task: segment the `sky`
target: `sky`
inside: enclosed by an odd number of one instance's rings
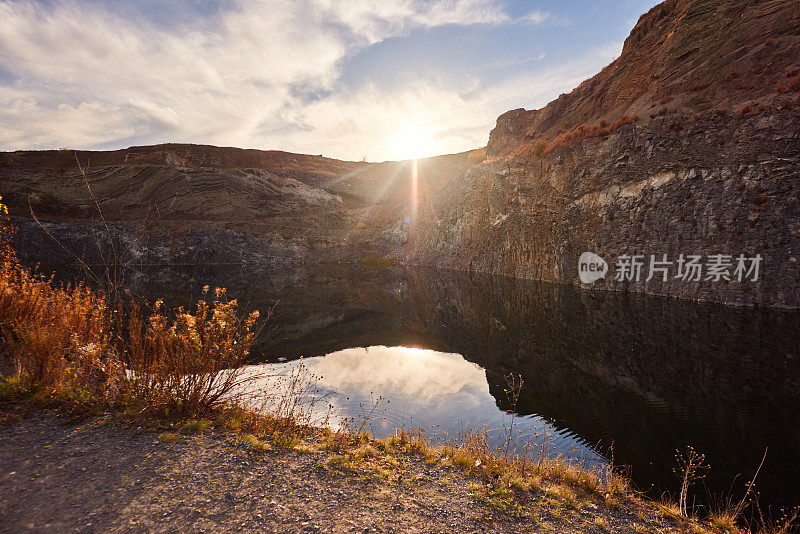
[[[385,161],[459,152],[484,146],[499,114],[514,108],[538,109],[562,93],[568,92],[618,56],[623,42],[640,15],[659,2],[652,0],[342,0],[135,0],[0,1],[0,149],[112,149],[169,142],[196,143],[298,152],[350,160]]]

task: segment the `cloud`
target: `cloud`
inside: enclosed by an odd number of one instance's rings
[[[342,59],[367,45],[421,26],[492,23],[504,20],[504,13],[490,0],[468,0],[426,3],[396,0],[377,3],[362,1],[345,2],[276,0],[269,2],[242,0],[191,27],[184,25],[176,29],[156,25],[145,17],[126,12],[124,16],[97,3],[8,1],[0,3],[0,63],[11,78],[0,87],[3,125],[0,129],[0,145],[5,149],[36,148],[59,146],[90,147],[135,139],[167,140],[260,146],[253,133],[305,103],[296,94],[331,91]]]
[[[340,24],[351,31],[355,37],[365,39],[371,44],[391,36],[399,35],[419,27],[429,28],[448,25],[500,24],[510,19],[496,0],[441,0],[432,2],[401,0],[384,0],[380,2],[369,0],[349,0],[345,2],[334,0],[315,0],[313,4],[316,12],[322,14],[327,20]]]
[[[304,147],[314,147],[313,153],[335,153],[346,159],[360,160],[364,156],[371,160],[380,160],[458,152],[485,144],[489,126],[496,116],[495,110],[484,102],[466,98],[454,88],[419,78],[390,91],[380,90],[369,84],[352,91],[345,91],[288,112],[285,118],[288,123],[297,125],[302,129],[291,136],[288,150],[300,150]],[[398,143],[415,143],[415,140],[396,140],[396,132],[408,132],[430,140],[429,145],[406,154]]]
[[[579,58],[532,72],[523,71],[502,81],[463,83],[457,86],[421,77],[403,84],[391,90],[379,90],[369,84],[350,91],[344,90],[328,97],[287,111],[283,120],[299,129],[287,138],[273,137],[270,141],[274,146],[282,142],[285,149],[292,151],[309,151],[313,153],[334,154],[344,159],[359,160],[364,156],[373,161],[460,152],[485,145],[498,116],[509,109],[524,107],[531,109],[542,107],[560,93],[571,90],[619,53],[622,43],[614,43],[590,51]],[[406,132],[421,137],[422,146],[397,146],[397,132]],[[412,149],[410,153],[404,153],[404,149]]]
[[[429,154],[461,151],[483,145],[497,115],[510,108],[530,105],[578,83],[588,70],[565,64],[534,76],[523,73],[501,81],[472,79],[446,83],[429,73],[380,92],[369,81],[343,86],[340,71],[344,62],[367,47],[390,37],[404,36],[417,29],[453,25],[493,25],[514,23],[496,0],[387,0],[383,2],[316,0],[239,0],[180,24],[168,25],[153,20],[152,13],[113,10],[109,4],[68,1],[45,2],[0,0],[0,149],[73,148],[108,148],[163,142],[188,142],[259,148],[273,148],[353,159],[383,160],[399,157],[397,131],[430,136]],[[548,14],[535,11],[523,18],[535,24],[548,20]],[[596,68],[597,58],[587,60]]]
[[[519,18],[518,21],[519,22],[530,24],[541,24],[551,19],[551,15],[547,12],[539,11],[533,11]]]

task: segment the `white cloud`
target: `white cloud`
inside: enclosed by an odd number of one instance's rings
[[[364,156],[371,160],[383,160],[457,152],[480,146],[485,143],[488,132],[487,126],[497,117],[493,107],[484,102],[466,98],[453,88],[421,79],[389,91],[380,91],[368,84],[354,92],[343,92],[289,112],[286,117],[287,122],[298,125],[303,129],[292,137],[288,149],[299,150],[303,147],[313,147],[312,153],[335,153],[346,159],[360,160]],[[403,132],[418,139],[398,139],[397,134]]]
[[[287,123],[298,125],[302,129],[283,141],[287,150],[338,155],[344,159],[360,160],[364,156],[373,161],[459,152],[485,145],[497,117],[510,109],[525,107],[529,109],[542,107],[560,93],[571,90],[611,60],[622,44],[614,43],[591,51],[583,57],[531,73],[525,71],[504,81],[485,85],[465,83],[458,87],[422,78],[409,82],[391,91],[377,90],[374,86],[366,85],[355,91],[342,92],[308,105],[293,109],[284,116]],[[397,139],[404,134],[420,139]],[[276,136],[272,141],[275,145],[282,140]]]
[[[431,140],[428,154],[455,152],[483,145],[497,115],[513,107],[529,106],[577,84],[589,70],[567,65],[534,76],[523,74],[496,84],[464,79],[458,86],[423,76],[392,89],[379,91],[369,83],[347,88],[339,84],[341,63],[371,44],[421,28],[453,24],[464,25],[513,23],[496,0],[387,0],[383,2],[316,0],[239,0],[231,9],[213,14],[191,26],[156,25],[142,16],[119,14],[100,4],[69,1],[41,4],[30,1],[0,1],[0,74],[7,78],[0,82],[0,150],[60,147],[91,148],[174,141],[289,150],[353,159],[390,160],[428,136]],[[543,23],[549,15],[535,11],[526,17],[532,23]],[[589,57],[586,63],[597,67],[597,58]],[[403,135],[420,139],[397,139]]]
[[[142,18],[126,18],[100,5],[75,2],[40,4],[28,1],[0,2],[0,65],[15,79],[2,85],[0,93],[0,146],[5,149],[40,148],[57,146],[89,147],[134,139],[167,140],[261,146],[255,132],[305,103],[295,93],[330,90],[338,75],[338,67],[347,54],[392,35],[400,34],[414,27],[458,24],[497,23],[505,16],[492,0],[441,1],[430,3],[395,0],[384,2],[349,2],[273,0],[269,2],[243,0],[198,28],[165,29]]]
[[[534,11],[525,15],[519,19],[519,23],[520,22],[531,24],[541,24],[549,20],[551,16],[548,12],[538,11]]]
[[[379,41],[387,37],[400,34],[416,27],[432,27],[448,25],[500,24],[510,19],[496,0],[441,0],[430,2],[415,0],[385,0],[378,2],[371,0],[313,0],[316,11],[325,15],[328,20],[336,21],[348,28],[356,35],[372,43]]]

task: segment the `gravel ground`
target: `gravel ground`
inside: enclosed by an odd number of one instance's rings
[[[589,503],[579,508],[559,508],[544,496],[531,496],[521,512],[500,512],[472,493],[478,480],[456,467],[434,466],[415,456],[398,455],[400,481],[383,479],[374,472],[331,469],[326,452],[302,453],[291,450],[256,451],[227,434],[185,436],[166,444],[154,432],[110,424],[100,419],[69,422],[52,412],[32,410],[20,417],[6,419],[0,430],[0,532],[411,532],[625,532],[666,531],[670,526],[653,509],[650,518],[643,518],[642,510],[610,509]]]

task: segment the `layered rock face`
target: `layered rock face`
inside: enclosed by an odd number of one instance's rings
[[[0,193],[9,207],[13,222],[19,227],[15,248],[23,260],[54,263],[72,260],[74,255],[91,264],[104,263],[115,258],[125,265],[204,263],[246,263],[267,268],[302,263],[349,261],[392,254],[405,243],[411,191],[412,162],[369,163],[340,161],[320,156],[208,146],[173,144],[131,148],[114,151],[28,151],[0,153]],[[468,153],[421,159],[418,190],[425,195],[460,175],[470,164]]]
[[[584,251],[595,252],[610,264],[606,276],[584,287],[641,292],[745,305],[800,307],[800,112],[800,5],[793,1],[729,2],[701,0],[664,2],[642,17],[626,42],[621,56],[596,76],[539,111],[514,110],[500,117],[490,137],[487,159],[423,200],[404,254],[409,262],[560,282],[580,284],[578,260]],[[686,277],[683,263],[691,256],[700,256],[701,275]],[[623,265],[631,255],[642,264],[638,279]],[[652,259],[667,262],[658,270],[647,280]],[[720,276],[715,275],[711,263],[728,264]],[[745,271],[736,273],[740,254]]]

